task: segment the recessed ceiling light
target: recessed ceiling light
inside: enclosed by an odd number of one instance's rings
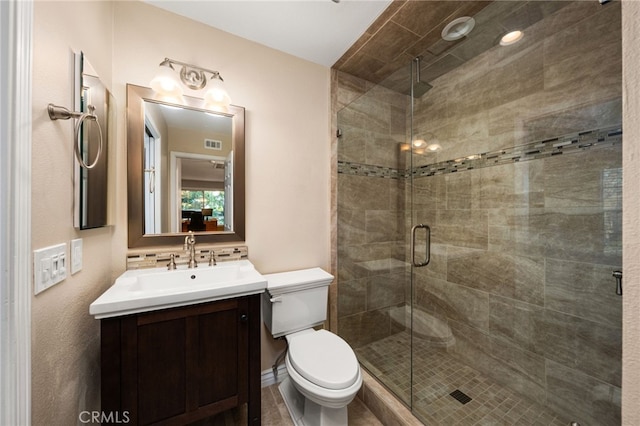
[[[500,41],[500,45],[505,46],[507,46],[515,43],[522,39],[522,38],[524,34],[522,31],[516,30],[508,33],[503,36]]]

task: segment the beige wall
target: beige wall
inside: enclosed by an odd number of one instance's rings
[[[168,134],[168,149],[169,153],[174,152],[186,152],[211,156],[226,157],[231,150],[232,136],[230,133],[221,133],[206,131],[202,129],[170,128]],[[210,139],[222,141],[222,148],[220,151],[208,149],[204,147],[204,139]]]
[[[114,56],[114,94],[125,103],[125,83],[147,85],[157,70],[157,65],[165,56],[220,71],[234,103],[246,107],[247,191],[247,240],[251,259],[262,273],[314,265],[327,266],[329,254],[328,222],[329,178],[328,108],[329,88],[329,70],[254,43],[205,26],[138,2],[116,2],[115,7]],[[118,209],[119,223],[126,224],[126,209],[123,203]],[[125,123],[124,110],[120,109],[120,122]],[[126,190],[123,178],[117,189]],[[119,152],[119,161],[125,161],[124,152]],[[124,128],[120,127],[120,140],[124,139]],[[123,225],[117,232],[127,232]],[[317,165],[309,171],[309,163]],[[303,196],[306,203],[298,203]],[[154,34],[147,37],[141,34]]]
[[[79,411],[99,409],[99,323],[89,315],[88,305],[112,284],[112,267],[109,247],[113,237],[113,227],[78,232],[73,226],[73,121],[50,121],[46,108],[49,102],[73,108],[73,52],[82,50],[102,79],[109,87],[112,73],[112,4],[104,2],[83,2],[67,3],[37,2],[34,7],[32,97],[32,248],[36,249],[64,242],[79,237],[83,239],[84,270],[32,298],[32,417],[34,425],[53,425],[76,424]],[[82,16],[85,20],[77,21],[75,16]]]
[[[640,39],[640,2],[626,0],[622,2],[623,72],[623,116],[624,130],[623,161],[623,265],[624,283],[623,306],[623,355],[622,378],[622,425],[640,425],[640,194],[638,190],[640,186],[640,112],[640,76],[638,72],[640,65],[640,52],[637,47]]]

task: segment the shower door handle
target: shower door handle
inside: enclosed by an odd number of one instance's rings
[[[622,271],[618,270],[614,271],[613,271],[612,275],[616,280],[616,294],[621,296],[622,294]]]
[[[420,224],[412,227],[411,236],[411,259],[413,266],[418,267],[422,267],[428,265],[430,261],[430,235],[431,231],[429,225]],[[425,252],[425,259],[421,262],[417,262],[415,258],[415,249],[416,237],[415,239],[417,229],[426,229]]]

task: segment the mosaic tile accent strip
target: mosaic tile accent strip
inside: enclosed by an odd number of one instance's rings
[[[338,161],[338,173],[341,174],[357,175],[362,176],[377,177],[382,178],[397,179],[400,177],[404,177],[405,173],[393,168],[358,163]]]
[[[553,156],[580,152],[588,149],[614,146],[622,143],[622,128],[617,126],[612,128],[600,129],[566,135],[501,150],[478,154],[419,167],[413,171],[415,177],[430,176],[499,165],[534,160]]]
[[[127,256],[127,270],[132,269],[154,268],[166,266],[169,263],[171,254],[175,254],[175,258],[176,266],[187,265],[189,257],[186,251],[173,248],[163,248],[159,249],[148,250],[138,253],[129,253]],[[220,262],[244,259],[248,257],[248,246],[223,247],[215,246],[205,246],[204,244],[197,247],[196,254],[196,259],[199,264],[207,265],[210,258],[210,252],[213,250],[216,262]]]
[[[501,150],[477,154],[418,167],[413,170],[414,177],[424,177],[457,172],[518,162],[534,160],[553,156],[580,152],[588,149],[614,146],[622,143],[622,126],[615,126],[609,128],[599,129],[565,135]],[[409,177],[409,170],[403,171],[391,168],[351,162],[338,161],[338,174],[345,174],[395,179]]]

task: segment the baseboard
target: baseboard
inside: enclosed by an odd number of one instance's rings
[[[277,370],[277,379],[272,369],[262,371],[261,376],[261,387],[264,387],[281,382],[285,378],[288,376],[285,364],[281,364]]]

